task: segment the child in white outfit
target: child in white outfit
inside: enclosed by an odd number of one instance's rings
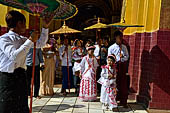
[[[103,66],[102,65],[102,70],[100,80],[99,78],[98,83],[100,83],[102,85],[101,90],[100,101],[102,104],[102,108],[105,109],[107,109],[114,110],[112,109],[117,107],[116,96],[116,66],[115,68],[116,57],[113,55],[109,55],[107,58],[107,65]]]
[[[95,47],[93,45],[89,45],[87,48],[88,54],[85,56],[83,58],[80,64],[81,64],[81,73],[80,77],[81,79],[80,86],[79,99],[82,101],[95,101],[97,96],[97,91],[96,72],[98,65],[99,67],[97,60],[94,55],[94,51]]]

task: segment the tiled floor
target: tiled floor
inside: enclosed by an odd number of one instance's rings
[[[132,101],[128,101],[128,106],[130,107],[126,109],[121,107],[118,107],[116,111],[108,111],[102,110],[101,103],[99,102],[83,102],[79,101],[77,97],[74,93],[74,90],[71,90],[71,93],[69,94],[65,97],[59,95],[59,93],[61,89],[59,88],[55,88],[55,90],[56,94],[52,96],[45,96],[42,98],[38,100],[39,99],[33,99],[33,113],[147,113],[145,109],[140,105]]]

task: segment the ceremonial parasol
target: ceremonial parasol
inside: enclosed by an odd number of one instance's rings
[[[97,29],[106,28],[106,24],[104,24],[100,22],[100,18],[98,18],[97,24],[95,24],[86,28],[84,28],[84,30],[93,29]]]
[[[54,19],[66,19],[70,18],[75,15],[76,15],[78,10],[77,10],[76,6],[73,5],[63,0],[0,0],[0,4],[1,4],[13,7],[15,8],[22,9],[30,13],[30,14],[34,14],[35,16],[35,14],[42,17],[45,15],[46,16],[52,14],[50,13],[54,13]]]
[[[120,22],[121,23],[116,23],[107,25],[107,27],[115,27],[122,31],[123,31],[128,27],[145,27],[143,25],[129,24],[124,23]]]
[[[67,26],[66,25],[65,20],[64,23],[62,27],[55,31],[50,33],[50,34],[54,34],[52,35],[57,34],[64,34],[65,37],[67,34],[80,33],[81,33],[81,31],[70,28]],[[69,72],[69,68],[68,55],[68,50],[67,53],[67,63],[68,77],[68,81],[69,93],[70,91],[70,78],[69,75],[70,77]]]
[[[49,34],[67,34],[76,33],[80,33],[81,31],[76,30],[68,27],[68,25],[67,27],[64,20],[64,23],[62,27],[55,31]]]
[[[26,10],[28,12],[37,16],[41,16],[41,17],[45,16],[49,16],[53,15],[53,18],[56,19],[67,19],[73,16],[77,13],[77,8],[73,5],[65,1],[61,0],[0,0],[0,4],[6,5],[9,6],[20,9]],[[31,85],[31,90],[30,109],[30,113],[32,112],[32,105],[33,87],[34,81],[35,63],[35,57],[36,47],[36,43],[34,43],[33,60],[32,80]],[[37,29],[38,25],[37,27],[38,18],[37,17],[35,25],[35,29]]]
[[[84,30],[95,29],[96,29],[96,41],[98,36],[97,33],[97,32],[101,30],[103,28],[107,28],[106,24],[104,24],[100,22],[100,18],[98,18],[97,24],[95,24],[86,28],[84,28]],[[99,37],[100,39],[100,34]]]

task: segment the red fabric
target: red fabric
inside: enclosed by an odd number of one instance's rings
[[[84,80],[82,80],[82,84],[83,84],[81,88],[82,88],[82,92],[81,93],[85,92],[83,90],[84,84]]]
[[[91,93],[93,96],[93,86],[91,89]],[[93,81],[91,81],[91,84],[93,84]]]
[[[90,88],[89,79],[88,82],[88,96],[90,93]]]
[[[97,91],[97,82],[94,89],[94,92],[96,95]],[[95,82],[96,82],[96,81],[95,80]]]
[[[72,49],[73,51],[77,49],[77,47],[73,47]]]
[[[83,90],[83,95],[85,91],[86,92],[87,92],[87,85],[85,85],[85,90],[84,92]],[[87,84],[87,80],[85,80],[85,84]]]

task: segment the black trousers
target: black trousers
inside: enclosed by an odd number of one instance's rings
[[[100,80],[98,79],[102,76],[100,76],[102,70],[100,65],[97,69],[96,76],[96,80]],[[97,83],[97,91],[99,95],[101,91],[101,84]]]
[[[126,70],[127,66],[126,63],[128,62],[120,62],[122,63],[117,63],[117,70],[118,70],[117,74],[117,78],[116,79],[118,92],[117,93],[117,100],[119,100],[122,105],[126,105],[127,104],[128,94],[128,88],[127,81]]]
[[[40,82],[40,65],[36,66],[35,67],[34,82],[34,97],[35,97],[39,96]],[[32,73],[32,66],[27,66],[27,71],[26,69],[27,77],[27,81],[28,85],[27,83],[28,87],[28,95],[30,96],[31,91],[31,87]]]
[[[12,73],[10,73],[0,72],[0,113],[29,113],[28,102],[27,88],[26,75],[25,70],[21,68],[17,68],[19,69],[14,69],[16,70]]]

